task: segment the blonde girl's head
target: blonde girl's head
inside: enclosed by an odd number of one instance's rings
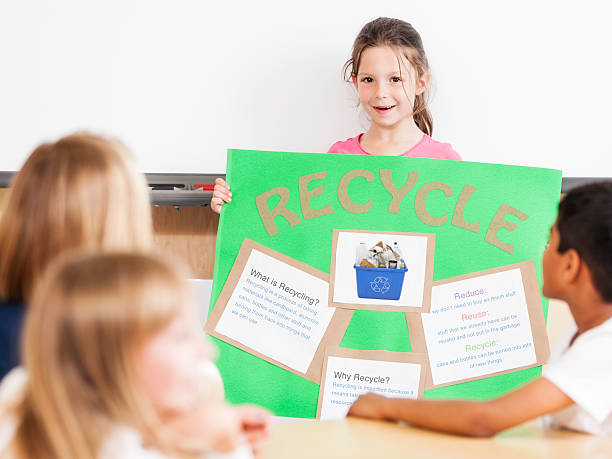
[[[85,133],[66,136],[54,143],[44,143],[34,150],[14,179],[7,205],[0,219],[0,300],[28,301],[37,278],[51,259],[66,250],[94,248],[106,250],[148,250],[152,240],[152,228],[149,202],[144,177],[137,172],[127,150],[118,142]]]
[[[98,456],[114,426],[127,426],[139,432],[147,444],[170,453],[157,432],[160,416],[156,402],[143,387],[141,356],[149,341],[184,315],[191,305],[181,272],[154,256],[134,254],[108,253],[104,254],[74,254],[65,259],[53,262],[37,286],[30,305],[24,332],[24,364],[29,376],[24,399],[18,408],[21,420],[14,442],[17,457],[60,458],[93,458]]]
[[[419,33],[408,23],[399,19],[381,17],[366,24],[359,33],[354,42],[350,59],[344,64],[343,71],[345,80],[350,83],[354,83],[359,72],[362,54],[367,49],[377,47],[389,47],[396,53],[398,61],[398,68],[401,73],[403,58],[414,68],[416,81],[425,79],[429,81],[430,68]],[[427,105],[429,94],[429,85],[425,85],[424,89],[415,94],[412,114],[416,125],[424,133],[431,136],[433,132],[433,119]]]

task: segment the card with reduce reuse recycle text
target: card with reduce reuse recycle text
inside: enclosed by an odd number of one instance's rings
[[[470,381],[544,364],[549,356],[549,347],[536,276],[533,262],[528,261],[434,282],[431,313],[419,315],[407,314],[407,321],[412,337],[420,341],[416,348],[428,353],[431,369],[430,378],[425,386],[429,389]]]

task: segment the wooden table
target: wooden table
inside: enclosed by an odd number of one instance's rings
[[[542,430],[536,421],[506,431],[490,439],[475,439],[436,433],[412,427],[383,422],[351,418],[335,421],[311,421],[274,424],[269,444],[256,459],[345,458],[391,459],[396,458],[490,458],[494,459],[519,458],[589,458],[612,458],[612,437],[598,437],[563,431]]]

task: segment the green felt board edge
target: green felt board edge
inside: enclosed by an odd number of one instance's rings
[[[228,150],[227,181],[231,187],[233,201],[223,206],[219,224],[210,311],[221,291],[245,237],[329,273],[333,229],[436,233],[433,281],[528,260],[534,260],[538,284],[542,287],[541,257],[555,218],[561,190],[561,171],[551,169],[417,158]],[[316,413],[319,386],[215,338],[219,352],[217,364],[224,380],[227,399],[232,403],[254,403],[265,407],[278,416],[313,418]],[[377,349],[401,352],[411,352],[409,335],[404,314],[396,312],[356,311],[340,346],[356,349]],[[426,391],[425,398],[487,399],[501,395],[539,376],[542,368],[535,367],[488,378]],[[282,216],[274,219],[279,231],[275,236],[268,236],[254,203],[256,196],[278,186],[286,186],[292,195],[286,207],[300,216],[301,224],[291,227]],[[514,243],[513,253],[509,254],[484,240],[489,223],[503,202],[527,214],[529,218],[522,222],[510,214],[505,219],[519,224],[515,231],[499,230],[499,240]],[[309,189],[323,185],[322,195],[311,199],[311,207],[316,209],[331,205],[335,213],[307,220],[303,220],[298,191],[298,177],[327,170],[326,179],[310,182]],[[440,190],[431,192],[426,201],[427,210],[436,217],[449,213],[448,221],[440,227],[429,226],[419,221],[414,208],[414,198],[421,185],[432,181],[440,181],[454,188],[452,196],[446,198]],[[367,184],[363,178],[354,179],[348,191],[353,201],[363,203],[373,200],[372,208],[365,214],[351,214],[342,208],[337,197],[338,182],[347,171],[359,168],[374,172],[375,180]],[[379,177],[379,169],[392,169],[394,182],[398,188],[404,184],[411,170],[419,173],[418,182],[402,201],[399,213],[391,214],[387,209],[392,196],[383,187]],[[464,218],[467,222],[480,221],[479,234],[451,225],[452,213],[462,188],[466,183],[477,188],[465,207]],[[549,302],[542,296],[542,306],[546,317]],[[270,207],[279,201],[270,198]]]

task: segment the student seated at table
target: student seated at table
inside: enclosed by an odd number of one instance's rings
[[[0,379],[19,362],[19,338],[26,307],[39,276],[52,258],[69,250],[83,248],[106,250],[150,250],[152,241],[152,227],[149,201],[144,177],[136,171],[127,151],[118,142],[83,133],[66,136],[54,143],[45,143],[35,149],[14,178],[6,208],[0,217]]]
[[[399,421],[439,431],[475,436],[488,436],[536,417],[548,415],[545,420],[550,427],[569,429],[597,435],[612,435],[612,181],[587,185],[571,190],[559,204],[558,217],[551,230],[549,242],[543,256],[543,295],[567,302],[575,322],[560,339],[541,377],[506,395],[490,401],[427,401],[386,398],[375,394],[366,394],[357,399],[349,411],[350,416]]]
[[[215,390],[202,382],[201,370],[210,364],[211,348],[199,326],[198,309],[187,288],[185,274],[154,256],[122,253],[78,254],[53,262],[36,287],[26,317],[24,332],[24,368],[16,368],[7,375],[0,388],[0,403],[3,411],[0,426],[0,456],[4,458],[126,458],[207,457],[252,457],[250,444],[257,451],[267,436],[271,416],[254,406],[230,407]]]

